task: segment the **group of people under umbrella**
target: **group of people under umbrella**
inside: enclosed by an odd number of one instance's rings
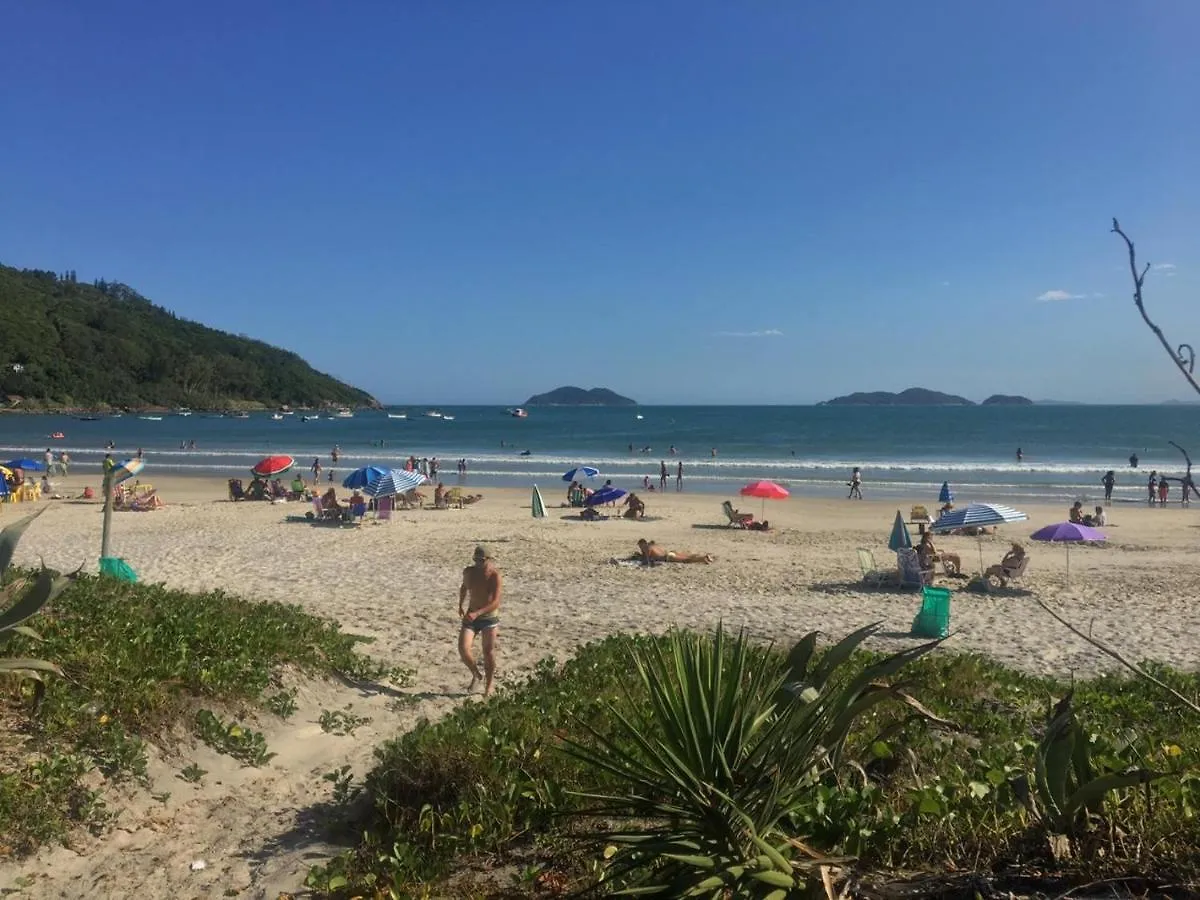
[[[907,549],[915,550],[921,572],[931,572],[934,562],[941,562],[948,574],[961,575],[961,560],[956,554],[939,552],[933,546],[932,537],[934,533],[972,535],[978,537],[980,570],[985,580],[995,577],[1002,585],[1023,573],[1029,561],[1020,541],[1014,541],[1001,563],[988,568],[984,568],[982,536],[999,526],[1028,520],[1028,514],[1002,504],[974,502],[957,509],[953,504],[954,496],[949,484],[944,482],[937,498],[943,504],[938,519],[922,530],[920,541],[915,547],[902,515],[898,510],[888,544],[889,548],[899,553]],[[1044,526],[1030,535],[1031,540],[1048,543],[1062,543],[1066,549],[1066,577],[1070,577],[1070,544],[1075,543],[1098,543],[1107,539],[1105,534],[1088,524],[1076,514],[1082,503],[1076,503],[1072,510],[1072,520]]]

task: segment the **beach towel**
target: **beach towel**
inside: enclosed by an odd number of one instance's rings
[[[535,484],[532,489],[532,494],[531,505],[533,518],[545,518],[547,514],[544,502],[538,487]]]

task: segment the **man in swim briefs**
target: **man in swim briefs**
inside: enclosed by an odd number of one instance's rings
[[[492,694],[495,671],[495,655],[502,587],[500,574],[494,566],[486,548],[476,545],[473,564],[463,570],[463,578],[459,593],[459,613],[462,621],[459,639],[460,657],[472,674],[473,678],[468,690],[473,690],[481,677],[473,652],[473,642],[476,635],[481,635],[484,667],[485,695]],[[469,603],[464,607],[469,596]]]

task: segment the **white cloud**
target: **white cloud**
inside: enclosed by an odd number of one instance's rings
[[[1178,267],[1172,263],[1161,263],[1152,265],[1152,269],[1158,271],[1172,271]]]
[[[722,337],[747,338],[778,337],[783,335],[783,331],[776,329],[769,329],[765,330],[744,332],[718,332],[715,336]]]
[[[950,286],[950,282],[948,281],[942,281],[941,284],[944,287],[948,287]]]
[[[1048,302],[1084,299],[1086,295],[1080,294],[1075,294],[1061,289],[1047,290],[1036,298],[1039,302]]]

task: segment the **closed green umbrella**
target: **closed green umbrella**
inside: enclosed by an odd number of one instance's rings
[[[890,537],[889,536],[888,547],[893,551],[905,548],[910,548],[913,546],[910,534],[906,524],[900,511],[897,511]]]

